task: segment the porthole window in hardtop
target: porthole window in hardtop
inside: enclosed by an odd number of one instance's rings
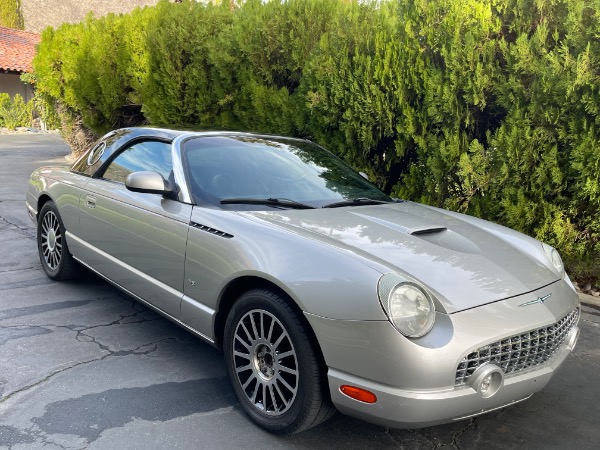
[[[91,149],[87,151],[75,162],[71,168],[71,171],[86,176],[93,176],[96,172],[110,157],[113,150],[112,146],[120,139],[130,133],[126,130],[115,130],[102,137],[99,141],[97,141]]]
[[[103,154],[106,148],[106,144],[105,142],[100,142],[96,147],[95,146],[89,154],[87,160],[87,165],[89,166],[93,166],[100,158]]]
[[[106,168],[102,178],[118,182],[124,183],[131,172],[148,171],[160,173],[167,181],[172,171],[172,165],[171,144],[167,142],[146,140],[137,142],[123,150],[118,155]]]
[[[97,143],[90,151],[80,157],[73,165],[71,169],[74,172],[87,175],[92,175],[95,166],[103,155],[106,149],[107,145],[105,141],[102,141]]]

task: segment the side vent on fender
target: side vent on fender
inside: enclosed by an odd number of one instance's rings
[[[194,222],[190,222],[191,226],[198,229],[215,235],[221,237],[229,239],[233,238],[234,236],[225,232]]]

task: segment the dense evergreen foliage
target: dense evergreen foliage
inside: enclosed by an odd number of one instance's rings
[[[20,7],[20,0],[0,0],[0,26],[3,27],[23,29],[23,19]]]
[[[20,94],[15,94],[12,99],[7,93],[0,93],[0,127],[5,127],[13,131],[17,127],[27,127],[31,125],[32,119],[32,114],[33,102],[25,102],[23,98]]]
[[[506,224],[557,246],[578,277],[598,276],[600,266],[600,0],[383,0],[378,2],[338,0],[249,0],[240,4],[204,5],[191,1],[175,4],[166,2],[122,16],[109,16],[45,31],[35,65],[38,93],[83,117],[83,123],[98,134],[122,125],[144,123],[202,128],[231,128],[296,135],[313,139],[339,154],[393,195],[469,213]]]

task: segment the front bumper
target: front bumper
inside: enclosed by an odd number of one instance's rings
[[[30,219],[35,223],[37,223],[37,212],[29,202],[29,198],[27,202],[26,201],[26,206],[28,213]]]
[[[564,280],[537,291],[514,298],[449,315],[438,313],[435,326],[429,334],[420,339],[408,339],[400,335],[389,322],[375,321],[350,321],[334,320],[306,314],[315,332],[328,367],[328,379],[332,401],[341,412],[371,422],[395,428],[418,428],[475,416],[524,400],[545,387],[555,371],[564,361],[575,345],[579,334],[577,323],[573,325],[563,342],[546,362],[523,370],[505,375],[502,384],[495,394],[484,398],[478,391],[479,385],[456,386],[457,366],[468,352],[497,340],[555,323],[579,305],[577,296]],[[339,389],[343,384],[365,389],[376,395],[377,401],[370,405],[344,395]],[[553,296],[543,304],[520,306],[550,292]]]
[[[496,410],[527,399],[534,393],[543,389],[550,380],[554,372],[564,361],[576,343],[579,329],[575,326],[554,358],[545,365],[505,378],[503,385],[496,394],[488,398],[484,398],[474,388],[467,386],[445,390],[436,390],[414,391],[396,388],[361,378],[333,369],[329,369],[328,376],[331,398],[337,409],[343,413],[366,421],[393,428],[419,428],[468,418]],[[364,403],[346,396],[338,388],[343,385],[359,386],[375,394],[377,401],[372,404]]]

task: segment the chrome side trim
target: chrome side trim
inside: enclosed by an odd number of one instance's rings
[[[216,310],[209,307],[202,303],[201,303],[186,295],[184,295],[182,299],[182,301],[192,304],[197,308],[206,314],[210,316],[213,316],[216,312]]]
[[[183,292],[177,290],[139,270],[127,264],[98,248],[79,238],[67,230],[66,235],[69,239],[73,239],[79,244],[98,254],[126,270],[142,278],[148,282],[156,286],[157,288],[167,292],[172,295],[179,298],[183,297]]]
[[[137,269],[123,262],[81,239],[70,232],[66,231],[66,235],[68,239],[72,239],[81,245],[102,256],[121,267],[139,276],[161,289],[181,299],[185,297],[183,293],[151,277]],[[74,259],[95,273],[121,290],[165,317],[186,329],[211,344],[215,345],[215,341],[211,338],[154,305],[115,282],[77,257],[73,256]],[[194,302],[204,312],[213,314],[216,312],[198,302]]]
[[[497,410],[502,409],[507,407],[524,401],[530,398],[533,394],[531,394],[526,397],[518,400],[512,401],[506,404],[491,409],[483,410],[479,412],[472,414],[455,418],[451,419],[454,421],[459,421],[489,413]]]
[[[145,300],[107,277],[83,261],[73,256],[74,259],[87,268],[105,280],[148,307],[162,315],[169,320],[186,329],[198,337],[204,340],[212,345],[216,345],[214,340],[178,319],[155,306]]]

